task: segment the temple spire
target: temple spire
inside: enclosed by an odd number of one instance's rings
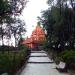
[[[40,26],[40,22],[37,22],[37,26]]]

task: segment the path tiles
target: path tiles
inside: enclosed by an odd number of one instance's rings
[[[49,58],[45,52],[46,51],[32,51],[30,57],[26,66],[23,70],[20,75],[70,75],[67,73],[62,73],[58,72],[55,68],[56,68],[56,64],[50,59]]]

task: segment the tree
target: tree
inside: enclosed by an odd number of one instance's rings
[[[10,0],[9,2],[11,5],[14,15],[18,15],[21,14],[21,13],[25,6],[28,1],[29,0]]]
[[[61,50],[64,50],[65,46],[65,44],[70,44],[68,45],[72,48],[74,48],[74,44],[75,42],[74,37],[75,39],[75,33],[74,35],[75,31],[75,29],[74,22],[75,24],[74,19],[74,18],[73,14],[74,16],[72,8],[69,7],[67,3],[68,0],[59,0],[61,1],[57,0],[57,3],[53,6],[52,6],[47,10],[42,12],[42,17],[40,18],[41,24],[42,22],[43,27],[47,32],[46,38],[47,36],[48,44],[51,46],[49,47],[54,47],[56,49],[61,48]],[[47,0],[49,1],[48,4],[50,4],[54,1],[51,0]]]
[[[56,0],[56,2],[55,4],[55,0],[48,0],[48,3],[50,7],[49,8],[49,9],[43,12],[42,11],[42,15],[40,19],[40,20],[43,26],[47,33],[47,41],[45,46],[47,49],[48,51],[48,48],[52,48],[52,51],[54,52],[52,52],[55,57],[56,61],[57,59],[61,61],[61,59],[66,63],[68,68],[73,69],[73,66],[75,69],[75,64],[74,66],[75,60],[74,62],[75,58],[74,60],[75,50],[75,0]]]
[[[6,21],[9,16],[10,12],[10,5],[9,5],[7,0],[3,1],[5,0],[0,0],[0,19],[1,31],[2,43],[3,46],[3,27],[2,26],[5,21]]]
[[[10,26],[9,28],[12,29],[13,28],[10,28],[11,26],[11,25],[12,21],[10,20],[15,20],[16,17],[17,16],[19,16],[24,8],[27,2],[27,0],[0,0],[0,27],[1,33],[0,34],[2,38],[2,45],[4,45],[3,40],[4,33],[3,26],[5,24],[9,24]],[[13,17],[14,15],[15,17]]]
[[[26,32],[25,27],[25,22],[19,19],[16,19],[16,22],[12,25],[11,29],[12,27],[11,32],[13,35],[15,39],[15,46],[19,45],[18,44],[18,42],[22,37],[25,33]]]

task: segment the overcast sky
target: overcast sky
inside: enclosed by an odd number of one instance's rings
[[[40,11],[41,13],[41,10],[46,10],[48,7],[47,3],[46,5],[47,0],[29,0],[29,1],[26,6],[24,10],[23,11],[22,16],[23,14],[23,19],[25,20],[27,31],[26,36],[30,36],[33,30],[37,24],[37,16],[40,16],[41,15]]]

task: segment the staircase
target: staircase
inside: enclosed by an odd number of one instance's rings
[[[20,75],[70,75],[66,73],[60,73],[54,68],[56,68],[56,64],[50,59],[49,58],[46,53],[45,51],[31,51],[31,54],[26,66],[23,70]]]

